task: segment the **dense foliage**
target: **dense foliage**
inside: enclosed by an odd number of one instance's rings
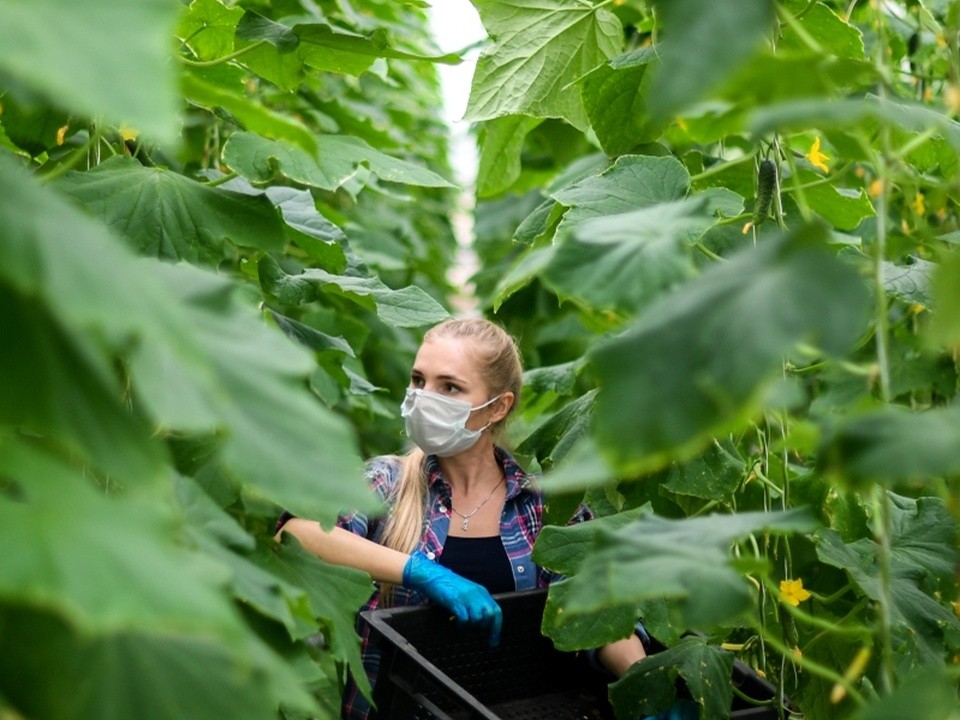
[[[955,717],[960,633],[956,588],[960,412],[957,405],[960,337],[960,123],[960,6],[946,0],[600,0],[474,0],[490,38],[477,64],[467,114],[477,129],[476,288],[482,307],[518,336],[529,368],[513,443],[522,459],[545,472],[552,521],[537,546],[537,560],[571,577],[551,590],[544,628],[562,648],[591,647],[628,633],[638,612],[670,650],[668,673],[645,661],[610,689],[619,717],[637,717],[671,701],[672,673],[682,673],[709,718],[723,717],[733,689],[715,684],[735,655],[767,674],[808,718]],[[0,718],[119,719],[333,717],[346,667],[359,668],[352,614],[371,589],[364,574],[328,566],[270,535],[278,507],[327,521],[342,507],[370,507],[359,471],[362,456],[400,448],[396,405],[420,330],[449,314],[455,245],[449,219],[455,205],[434,65],[447,62],[428,37],[422,4],[336,0],[88,0],[0,1]],[[601,519],[573,529],[561,525],[584,494]]]

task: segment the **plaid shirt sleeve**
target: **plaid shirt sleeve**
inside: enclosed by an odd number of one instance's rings
[[[389,504],[398,485],[401,471],[400,459],[394,456],[374,457],[367,462],[365,473],[366,480],[382,502]],[[356,511],[347,511],[339,515],[335,525],[368,539],[376,540],[382,530],[382,516],[372,516]],[[275,524],[274,533],[279,532],[285,523],[296,516],[284,509],[279,516]]]
[[[383,456],[370,459],[366,465],[365,476],[368,483],[380,500],[387,504],[391,504],[398,488],[402,467],[400,459],[394,456]],[[350,511],[341,514],[338,518],[336,525],[348,531],[374,541],[378,541],[383,529],[384,515],[371,516],[357,511]]]

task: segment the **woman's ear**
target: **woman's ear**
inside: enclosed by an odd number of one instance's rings
[[[490,418],[490,423],[496,423],[505,418],[512,408],[515,401],[515,394],[510,391],[504,391],[492,406],[492,412]]]

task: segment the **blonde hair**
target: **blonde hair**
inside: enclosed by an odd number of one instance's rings
[[[522,363],[517,345],[513,338],[497,324],[484,319],[471,318],[448,320],[433,327],[424,335],[423,342],[428,342],[436,338],[460,339],[472,341],[481,375],[492,398],[507,392],[513,393],[513,402],[507,413],[490,427],[496,442],[502,439],[507,419],[519,402],[522,384]],[[425,471],[425,454],[417,447],[401,458],[401,473],[391,511],[386,521],[381,541],[385,546],[407,553],[412,552],[417,546],[422,535],[427,494]],[[389,606],[393,585],[381,582],[380,601],[381,606]]]

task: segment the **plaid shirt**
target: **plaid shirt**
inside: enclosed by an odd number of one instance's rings
[[[507,451],[497,447],[496,457],[503,469],[506,485],[506,496],[500,524],[500,536],[513,573],[516,591],[548,586],[556,575],[534,564],[531,557],[535,541],[542,527],[543,497],[530,475],[524,472]],[[449,531],[451,498],[450,486],[443,477],[435,456],[428,456],[425,465],[428,489],[424,528],[418,547],[429,559],[440,557]],[[390,507],[396,495],[401,473],[401,459],[395,456],[383,456],[370,460],[367,467],[368,480],[379,497]],[[338,526],[379,543],[383,531],[385,517],[374,518],[358,513],[350,513],[339,517]],[[370,706],[351,679],[344,691],[341,717],[350,720],[366,720],[370,711]],[[379,648],[370,641],[369,628],[358,626],[363,660],[371,685],[375,684],[380,660]],[[421,605],[429,602],[424,595],[395,585],[392,595],[393,606]],[[578,522],[591,518],[590,511],[582,504],[571,522]],[[364,605],[363,610],[376,608],[379,603],[379,588]]]

